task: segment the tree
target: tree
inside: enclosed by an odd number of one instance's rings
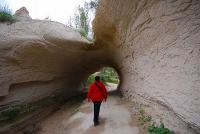
[[[79,25],[79,29],[83,30],[86,34],[88,37],[89,27],[89,22],[90,22],[88,14],[89,10],[89,6],[87,2],[85,2],[83,7],[78,6],[80,7],[78,7],[79,17],[79,22],[80,20]]]
[[[92,0],[89,2],[90,8],[91,9],[92,9],[96,10],[99,4],[99,0]]]
[[[90,19],[89,13],[96,13],[92,11],[96,11],[97,5],[98,7],[98,1],[100,0],[92,0],[89,2],[85,2],[83,6],[78,5],[76,12],[73,17],[70,17],[68,21],[68,26],[72,27],[78,30],[82,36],[86,37],[86,38],[90,37],[91,38],[93,36],[92,31],[92,27],[90,25],[91,20]]]

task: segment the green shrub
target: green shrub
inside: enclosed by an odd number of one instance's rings
[[[0,22],[13,22],[14,20],[13,16],[10,14],[5,12],[1,12],[0,10]]]
[[[6,5],[0,5],[0,22],[14,22],[15,20],[15,18],[13,17],[11,9]]]
[[[95,76],[97,75],[93,75],[93,74],[89,76],[87,82],[89,85],[95,81]],[[101,77],[101,81],[106,85],[108,85],[106,83],[107,81],[104,77],[100,76]]]
[[[119,84],[119,78],[117,73],[113,68],[107,67],[106,67],[102,68],[102,70],[100,72],[101,76],[105,81],[106,82],[117,84]]]
[[[139,117],[138,120],[139,120],[141,125],[145,125],[144,126],[145,129],[147,125],[149,125],[147,129],[148,133],[151,134],[175,134],[175,133],[167,128],[166,129],[163,123],[162,123],[158,126],[153,123],[152,122],[152,117],[146,114],[145,111],[144,107],[140,107],[139,113]],[[150,124],[151,122],[151,125],[148,124]]]
[[[101,78],[101,80],[106,86],[107,84],[107,82],[117,84],[119,84],[119,78],[117,73],[113,68],[107,67],[105,67],[100,70],[100,74],[99,74]],[[94,82],[95,78],[95,75],[93,74],[89,76],[87,82],[88,84],[92,84],[90,83]]]
[[[109,77],[108,82],[116,84],[119,84],[119,79],[111,78],[110,79]]]
[[[147,130],[148,130],[149,134],[175,134],[175,133],[167,128],[166,129],[163,123],[160,124],[160,126],[155,125],[155,123],[154,123],[150,125]]]

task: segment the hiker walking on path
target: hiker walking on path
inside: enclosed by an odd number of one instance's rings
[[[93,122],[94,120],[94,126],[98,125],[99,123],[98,117],[99,118],[100,107],[103,100],[106,102],[107,97],[108,93],[106,88],[104,84],[100,81],[100,77],[98,76],[95,77],[95,82],[93,82],[90,86],[88,94],[87,93],[88,102],[92,101],[94,104],[94,117]]]

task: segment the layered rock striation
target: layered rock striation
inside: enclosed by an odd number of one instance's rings
[[[197,0],[167,0],[163,1],[159,0],[125,0],[121,1],[111,0],[102,0],[96,14],[96,17],[94,23],[94,29],[97,44],[105,44],[113,48],[114,59],[120,72],[122,81],[120,89],[124,96],[139,105],[146,105],[146,110],[155,118],[157,122],[163,122],[178,133],[195,133],[190,129],[186,129],[191,127],[200,133],[200,44],[200,2]]]

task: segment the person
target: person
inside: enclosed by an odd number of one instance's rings
[[[104,83],[100,81],[100,77],[98,75],[97,77],[96,75],[95,80],[90,86],[88,94],[87,93],[88,102],[92,101],[94,105],[94,116],[93,120],[94,122],[94,126],[97,126],[99,123],[99,117],[100,107],[103,100],[106,102],[108,94],[107,90],[104,84],[102,84]]]

